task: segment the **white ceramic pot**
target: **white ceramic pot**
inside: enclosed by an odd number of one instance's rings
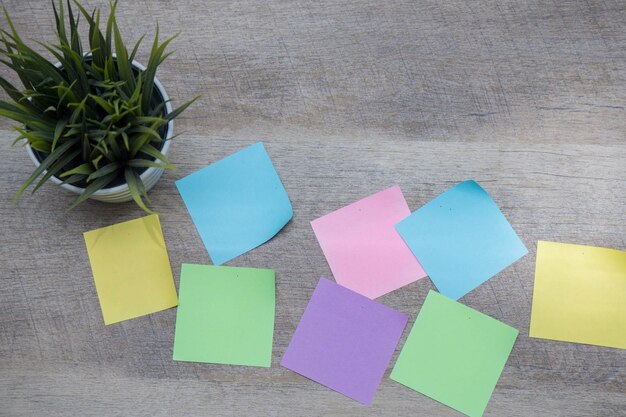
[[[89,198],[100,201],[111,203],[118,203],[132,200],[128,185],[125,183],[114,187],[101,189],[92,194]],[[140,176],[143,182],[146,191],[148,191],[157,183],[165,168],[148,167]],[[165,110],[166,114],[172,113],[172,107],[169,101],[169,97],[160,81],[155,77],[154,84],[165,102]],[[161,152],[163,155],[167,156],[170,146],[170,140],[173,136],[174,122],[172,119],[167,125],[166,135]],[[81,194],[85,189],[69,184],[62,184],[62,180],[52,175],[49,180],[74,194]],[[27,144],[26,149],[29,156],[35,165],[39,166],[41,162],[39,160],[31,147]],[[133,67],[141,71],[145,71],[146,67],[135,61],[132,62]]]

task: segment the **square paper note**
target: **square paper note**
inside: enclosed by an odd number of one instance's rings
[[[328,214],[311,222],[312,227],[336,280],[340,284],[372,299],[392,291],[426,276],[417,260],[395,229],[394,225],[409,215],[410,211],[399,187],[394,186]]]
[[[434,291],[430,291],[414,324],[390,377],[394,380],[461,412],[471,417],[482,416],[514,344],[518,331],[511,327],[461,304]]]
[[[530,336],[541,338],[591,344],[626,349],[626,252],[617,250],[587,246],[540,241],[538,244],[533,301],[530,329]]]
[[[439,291],[450,298],[458,299],[490,278],[526,254],[526,248],[490,196],[475,181],[465,181],[453,187],[419,209],[397,225],[396,228],[415,255]]]
[[[214,264],[220,265],[266,242],[279,232],[292,217],[292,207],[284,188],[262,143],[259,142],[175,182],[177,187],[205,246]]]
[[[323,278],[318,283],[284,356],[281,365],[364,404],[370,404],[406,325],[407,319],[405,315]]]
[[[177,297],[170,264],[158,216],[155,214],[83,233],[91,265],[97,292],[105,324],[110,324],[160,311],[177,305]]]
[[[223,267],[204,265],[182,264],[179,293],[180,299],[177,315],[173,354],[173,360],[270,367],[271,362],[275,309],[275,280],[274,271],[266,269]]]

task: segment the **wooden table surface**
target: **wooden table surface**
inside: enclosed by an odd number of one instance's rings
[[[278,365],[319,277],[332,275],[309,225],[310,220],[389,186],[399,183],[413,211],[458,181],[474,179],[486,187],[529,249],[529,254],[463,298],[462,302],[519,329],[520,335],[484,415],[493,416],[626,416],[626,351],[528,338],[537,239],[626,249],[626,4],[623,0],[489,1],[357,0],[289,1],[121,0],[118,17],[124,35],[133,43],[144,31],[151,37],[157,17],[163,34],[183,33],[172,45],[177,54],[162,65],[158,75],[176,104],[199,93],[204,97],[180,118],[170,156],[179,171],[166,173],[149,195],[161,219],[177,286],[181,262],[211,262],[174,186],[175,180],[262,138],[293,202],[294,219],[268,243],[228,263],[276,269],[277,304],[273,359],[270,369],[172,362],[175,309],[104,327],[82,235],[84,231],[143,215],[132,203],[117,205],[89,202],[70,212],[64,210],[73,197],[50,185],[12,205],[12,196],[33,168],[23,148],[9,146],[14,135],[9,121],[1,120],[0,233],[0,416],[264,416],[369,415],[454,416],[458,413],[387,378],[398,349],[370,407],[366,407]],[[26,37],[53,41],[51,7],[47,0],[0,0]],[[432,283],[425,279],[380,298],[381,302],[410,315],[410,327]],[[103,1],[84,1],[89,7],[107,4]],[[3,66],[1,76],[17,79]],[[148,44],[138,55],[145,62]]]

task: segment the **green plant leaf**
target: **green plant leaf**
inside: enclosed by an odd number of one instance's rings
[[[96,179],[110,174],[117,171],[121,168],[120,164],[116,162],[112,162],[100,168],[92,173],[87,177],[87,181],[88,183]]]
[[[125,131],[121,131],[120,134],[122,136],[124,144],[126,151],[130,151],[129,139],[128,135]]]
[[[78,77],[79,84],[81,88],[80,93],[81,96],[88,94],[89,90],[89,84],[87,79],[87,75],[84,68],[84,60],[83,56],[72,49],[68,46],[62,46],[62,47],[66,54],[71,59],[68,63],[69,66],[73,66],[74,70]]]
[[[77,83],[76,79],[73,83],[68,86],[63,83],[53,87],[57,90],[57,94],[59,98],[58,103],[61,108],[61,104],[65,102],[65,100],[69,100],[69,102],[74,102],[78,101],[78,100],[72,89],[75,84]]]
[[[51,147],[51,150],[54,150],[58,141],[60,138],[67,123],[67,121],[63,119],[60,119],[57,123],[54,133],[53,140]]]
[[[129,61],[132,63],[135,58],[135,57],[140,45],[145,37],[145,33],[144,35],[142,35],[136,43],[129,57]]]
[[[114,132],[108,132],[107,137],[106,135],[105,140],[106,141],[102,142],[107,144],[111,151],[113,158],[108,158],[114,160],[122,160],[124,155],[122,151],[120,146],[116,140],[118,135]]]
[[[143,197],[147,199],[147,194],[144,187],[143,182],[139,176],[139,175],[134,172],[132,168],[125,168],[125,178],[128,185],[130,193],[133,199],[138,206],[148,213],[153,213],[145,204],[143,201]]]
[[[58,178],[58,172],[68,164],[81,153],[80,149],[70,152],[65,154],[56,161],[45,173],[33,189],[31,193],[34,194],[50,177],[55,176]]]
[[[106,112],[108,113],[112,113],[115,111],[112,105],[106,100],[96,95],[91,94],[88,96]]]
[[[141,152],[142,152],[152,157],[157,161],[161,161],[167,165],[172,167],[172,165],[165,155],[161,153],[158,149],[148,143],[141,148]]]
[[[63,178],[68,176],[73,175],[79,174],[83,176],[87,176],[89,175],[94,171],[91,164],[89,163],[84,163],[70,170],[66,171],[61,174],[60,173],[60,178]]]
[[[121,78],[121,79],[127,83],[121,88],[130,96],[135,88],[135,76],[133,72],[131,64],[129,60],[128,53],[123,41],[114,15],[111,18],[113,22],[113,31],[117,63],[117,68]]]
[[[142,159],[132,159],[127,162],[127,166],[134,168],[146,168],[153,167],[157,168],[172,169],[171,165],[160,163],[153,161]]]
[[[111,54],[106,48],[106,42],[104,36],[99,28],[100,24],[100,9],[94,10],[94,12],[90,15],[87,11],[77,0],[72,0],[80,12],[87,21],[89,25],[89,38],[90,48],[95,64],[100,68],[104,68],[106,57]]]
[[[134,158],[141,149],[152,140],[150,135],[144,133],[133,139],[133,143],[131,145],[130,156]]]
[[[70,33],[71,47],[73,51],[77,54],[82,57],[83,55],[82,46],[78,29],[79,20],[80,16],[79,14],[75,20],[73,10],[71,6],[70,0],[67,0],[68,12],[70,27]]]
[[[161,117],[149,116],[139,116],[134,118],[133,123],[133,124],[138,125],[152,124],[153,123],[159,126],[163,125],[167,123],[167,122],[168,121]]]
[[[23,42],[17,33],[5,9],[4,11],[12,31],[12,34],[0,28],[0,33],[14,41],[14,45],[15,51],[12,50],[12,46],[3,39],[4,45],[10,49],[5,55],[10,59],[12,64],[2,61],[13,69],[19,74],[22,81],[27,88],[39,85],[48,79],[57,83],[64,80],[59,70],[50,62]]]
[[[13,35],[13,37],[19,39],[19,35],[14,26],[11,20],[7,10],[6,7],[3,6],[3,11]]]
[[[83,202],[100,189],[104,188],[117,178],[117,173],[112,173],[108,175],[95,180],[87,186],[80,196],[73,202],[67,210],[71,210],[79,204]]]
[[[4,78],[0,76],[0,85],[7,94],[12,99],[16,102],[22,102],[25,97],[22,93],[18,90],[9,82]],[[25,101],[28,102],[28,100]]]
[[[97,169],[100,161],[103,157],[103,155],[99,155],[98,157],[94,158],[92,162],[93,166]]]
[[[159,27],[157,23],[154,41],[148,63],[144,72],[143,75],[145,87],[143,92],[142,105],[143,112],[147,114],[149,112],[156,73],[157,68],[162,61],[164,52],[170,42],[178,36],[177,34],[168,39],[159,45],[158,41],[159,35]]]
[[[28,130],[19,126],[15,126],[14,129],[20,133],[22,137],[27,139],[29,143],[41,141],[50,143],[50,148],[54,139],[51,132],[47,131]]]
[[[65,152],[78,143],[78,139],[72,139],[62,144],[49,154],[34,171],[31,175],[22,185],[17,192],[14,198],[14,203],[21,196],[27,187],[49,167],[61,157]]]
[[[69,44],[68,40],[67,35],[65,28],[64,11],[63,0],[59,0],[59,13],[55,5],[54,0],[51,0],[52,7],[54,12],[58,38],[61,44]]]
[[[45,153],[49,153],[51,149],[51,145],[49,142],[39,141],[31,141],[29,143],[32,148],[40,152]],[[17,140],[21,139],[23,138],[17,138],[19,139]]]
[[[165,119],[168,121],[174,120],[176,118],[193,103],[201,97],[202,96],[197,96],[182,105],[165,116]]]
[[[75,184],[75,183],[85,179],[86,177],[85,175],[75,174],[77,175],[73,175],[65,179],[61,184]]]
[[[88,160],[88,155],[90,155],[92,151],[92,147],[89,141],[89,137],[87,133],[82,133],[81,138],[83,139],[81,140],[82,146],[82,156],[83,160]],[[92,162],[95,167],[97,167],[97,163],[100,159],[93,159],[92,157]]]
[[[114,19],[116,8],[117,8],[118,0],[116,0],[112,3],[109,3],[109,18],[107,22],[105,42],[105,47],[107,51],[112,51],[112,35]],[[109,58],[111,58],[110,55],[109,53]]]
[[[157,141],[163,141],[163,139],[157,131],[153,128],[141,125],[134,127],[130,129],[128,133],[144,133],[152,137]]]

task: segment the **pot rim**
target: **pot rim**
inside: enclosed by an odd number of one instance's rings
[[[95,197],[105,196],[122,192],[128,190],[128,185],[125,181],[124,183],[110,188],[102,188],[91,195]],[[165,103],[166,114],[173,112],[170,99],[164,87],[155,74],[154,85],[158,90]],[[174,124],[174,120],[170,120],[167,125],[167,132],[161,149],[162,155],[167,155],[170,147],[170,142],[173,135]],[[55,176],[51,176],[49,180],[67,190],[80,195],[86,189],[70,184],[62,184],[63,181]],[[41,163],[30,145],[26,143],[25,147],[30,158],[37,168]],[[139,176],[144,183],[146,179],[153,175],[155,171],[164,169],[163,168],[149,167]],[[141,71],[145,71],[147,67],[133,59],[131,65]],[[62,63],[59,62],[54,65],[60,67]],[[44,170],[43,175],[48,171]],[[91,54],[87,52],[86,56]],[[117,55],[113,54],[114,58]]]

